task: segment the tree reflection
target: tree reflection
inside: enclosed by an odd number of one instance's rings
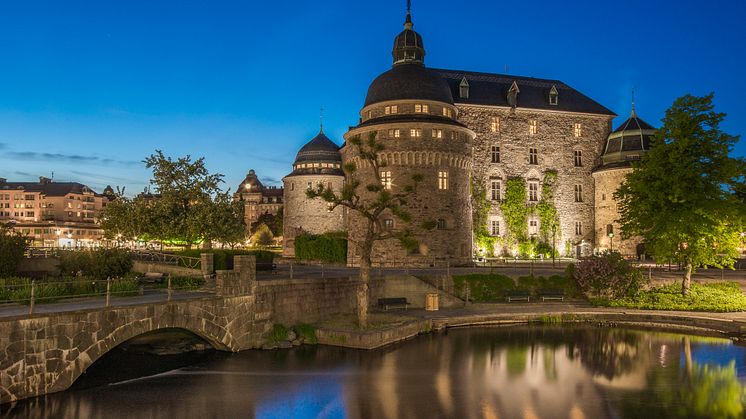
[[[639,362],[640,342],[641,334],[631,331],[616,329],[587,329],[578,331],[575,345],[579,352],[581,363],[594,375],[601,375],[610,380],[621,375],[631,372]]]

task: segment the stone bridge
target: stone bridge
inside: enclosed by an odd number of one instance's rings
[[[0,318],[0,404],[67,389],[95,361],[114,347],[138,335],[159,329],[176,328],[187,330],[203,338],[219,350],[238,351],[261,346],[263,335],[271,328],[272,312],[257,312],[257,287],[254,256],[236,256],[233,271],[218,271],[215,280],[215,294],[192,299],[133,305],[4,318]],[[271,305],[263,304],[264,310],[271,309]]]

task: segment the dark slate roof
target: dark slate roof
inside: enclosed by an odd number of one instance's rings
[[[93,190],[85,185],[75,182],[57,182],[49,181],[44,183],[38,182],[6,182],[0,183],[0,191],[22,190],[26,192],[40,192],[47,196],[65,196],[69,194],[83,194],[85,190],[94,193],[97,197],[101,194],[96,194]]]
[[[332,141],[321,131],[317,136],[307,143],[298,151],[294,164],[302,162],[341,162],[342,160],[339,151],[339,146]]]
[[[394,114],[370,119],[358,125],[357,127],[361,127],[400,122],[415,122],[438,123],[452,125],[462,127],[467,127],[466,125],[456,120],[436,114]]]
[[[622,167],[626,167],[630,166],[630,160],[639,159],[641,154],[649,150],[652,138],[655,132],[655,128],[638,117],[633,107],[631,116],[625,121],[607,137],[606,143],[601,157],[602,163],[598,170],[609,168]]]
[[[417,99],[444,102],[453,105],[453,96],[447,83],[438,73],[419,64],[412,63],[397,65],[377,77],[369,87],[363,107],[376,103],[393,100]]]
[[[244,192],[247,190],[246,186],[249,185],[251,187],[247,189],[253,192],[259,192],[263,190],[264,186],[258,178],[253,169],[250,169],[246,177],[240,184],[238,188],[237,193]]]
[[[639,130],[655,130],[655,128],[646,122],[642,120],[633,112],[632,116],[624,122],[616,129],[612,132],[615,133],[624,131]]]
[[[456,70],[431,69],[447,81],[453,98],[456,103],[465,104],[497,106],[508,106],[507,93],[514,81],[520,90],[517,101],[517,108],[538,109],[597,114],[615,116],[615,113],[559,80],[540,79],[536,78],[507,75]],[[459,85],[465,77],[469,85],[469,98],[460,98],[459,91]],[[549,92],[554,85],[558,92],[558,100],[557,105],[550,105],[549,100]]]

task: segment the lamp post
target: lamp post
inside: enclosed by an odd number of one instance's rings
[[[613,252],[613,241],[614,233],[612,232],[611,231],[608,235],[610,239],[610,252]]]
[[[613,226],[612,224],[607,224],[607,229],[606,227],[607,232],[607,235],[610,239],[610,252],[613,252],[613,239],[614,235]]]

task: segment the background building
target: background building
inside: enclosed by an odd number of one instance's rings
[[[251,228],[252,223],[256,222],[262,214],[267,214],[276,215],[283,208],[283,189],[272,186],[264,186],[258,178],[254,170],[250,169],[244,180],[243,179],[234,195],[234,200],[243,200],[245,207],[245,222],[247,230]]]
[[[39,182],[10,182],[0,177],[0,222],[9,224],[16,231],[31,238],[34,246],[57,247],[91,247],[100,245],[104,231],[98,226],[98,215],[107,202],[107,198],[84,185],[72,182],[57,182],[41,176]]]

